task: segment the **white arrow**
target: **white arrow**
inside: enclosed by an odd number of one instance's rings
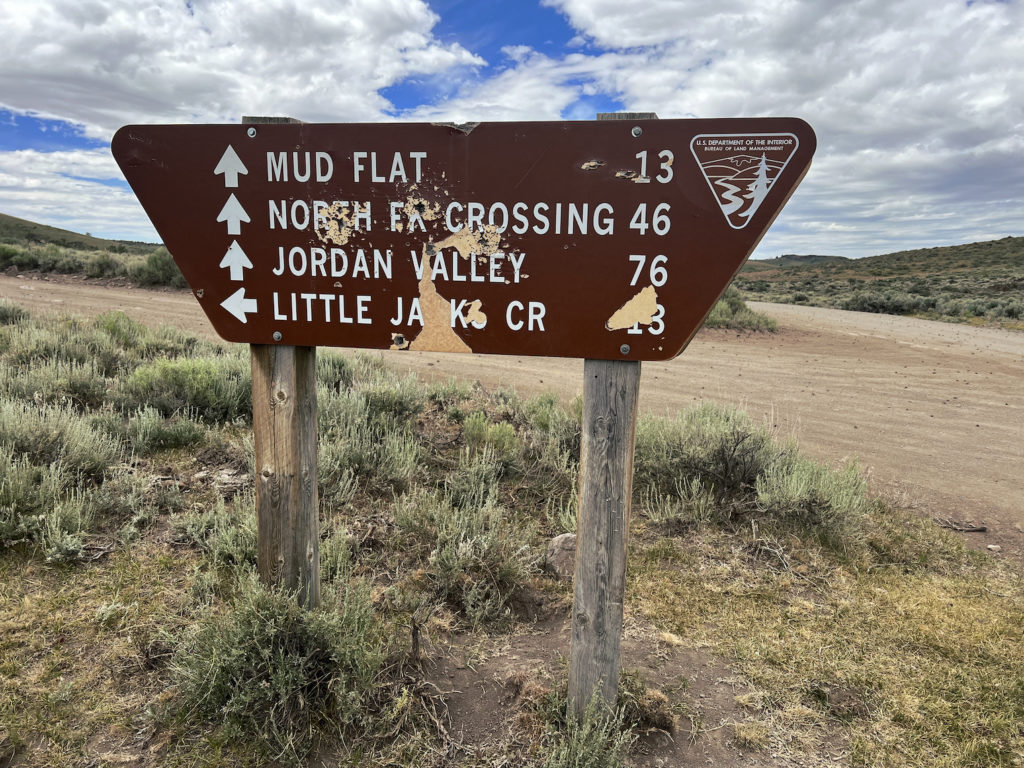
[[[233,281],[242,281],[244,277],[243,269],[253,267],[252,263],[237,242],[233,241],[220,263],[219,268],[230,268],[230,279]]]
[[[222,210],[217,217],[218,222],[227,221],[227,234],[232,235],[240,235],[240,222],[250,223],[250,218],[236,198],[232,193]]]
[[[257,299],[245,298],[245,288],[241,288],[221,303],[221,306],[243,323],[247,323],[247,319],[246,314],[257,312]]]
[[[232,188],[238,188],[238,174],[248,175],[248,171],[230,144],[218,163],[214,171],[215,175],[220,174],[224,174],[224,179],[225,187]]]

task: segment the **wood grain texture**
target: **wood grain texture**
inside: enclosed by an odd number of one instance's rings
[[[618,687],[629,516],[633,471],[633,462],[641,364],[634,361],[588,360],[584,364],[584,400],[581,449],[580,490],[569,677],[570,708],[579,719],[595,692],[610,706],[614,706]]]
[[[611,709],[615,706],[619,678],[627,545],[633,473],[633,464],[641,366],[638,361],[611,361],[587,359],[584,363],[584,395],[574,593],[568,691],[570,713],[581,721],[590,698],[597,694]],[[598,113],[597,120],[622,120],[657,119],[654,112]]]
[[[319,573],[319,524],[318,520],[316,348],[251,344],[257,521],[258,527],[258,571],[263,582],[295,591],[301,604],[309,608],[318,607],[320,600]]]

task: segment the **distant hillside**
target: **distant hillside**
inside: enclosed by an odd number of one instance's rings
[[[40,224],[0,213],[0,271],[11,273],[30,271],[45,273],[76,274],[99,279],[124,280],[140,286],[166,286],[180,288],[187,286],[184,279],[167,250],[160,244],[102,239]]]
[[[772,259],[749,261],[743,267],[743,272],[755,272],[795,266],[812,266],[830,264],[846,263],[853,260],[844,257],[823,255],[807,255],[785,254]]]
[[[861,311],[911,315],[975,323],[987,322],[1024,330],[1024,237],[1008,237],[999,240],[897,252],[858,259],[829,256],[801,256],[787,255],[774,259],[747,263],[734,282],[747,299],[785,303],[801,303]]]
[[[159,244],[146,243],[133,241],[108,240],[40,224],[8,215],[0,212],[0,243],[12,245],[29,245],[52,244],[65,248],[94,251],[109,251],[115,253],[130,253],[144,255],[152,252],[159,248]]]

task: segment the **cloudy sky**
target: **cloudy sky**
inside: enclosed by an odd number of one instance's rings
[[[1021,0],[513,0],[320,0],[315,4],[288,0],[0,0],[0,212],[105,237],[158,240],[109,153],[109,140],[119,126],[131,123],[236,122],[242,114],[285,115],[316,122],[455,120],[590,120],[598,111],[655,111],[663,118],[759,116],[797,116],[812,124],[818,136],[819,150],[808,177],[754,255],[765,259],[785,252],[859,256],[1024,234],[1024,11]]]

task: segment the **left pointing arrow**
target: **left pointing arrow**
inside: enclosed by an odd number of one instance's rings
[[[224,179],[225,187],[234,188],[238,188],[238,174],[248,175],[248,171],[231,145],[229,145],[214,170],[214,175],[224,174]]]
[[[252,263],[236,241],[233,241],[219,264],[220,268],[230,268],[230,279],[233,281],[242,281],[244,278],[244,269],[253,267]]]
[[[233,193],[232,193],[222,210],[217,217],[218,222],[227,221],[227,234],[232,235],[240,235],[240,222],[250,223],[250,218],[244,210]]]
[[[221,303],[221,306],[238,319],[243,324],[247,323],[247,314],[257,312],[257,299],[245,298],[245,288],[241,288]]]

